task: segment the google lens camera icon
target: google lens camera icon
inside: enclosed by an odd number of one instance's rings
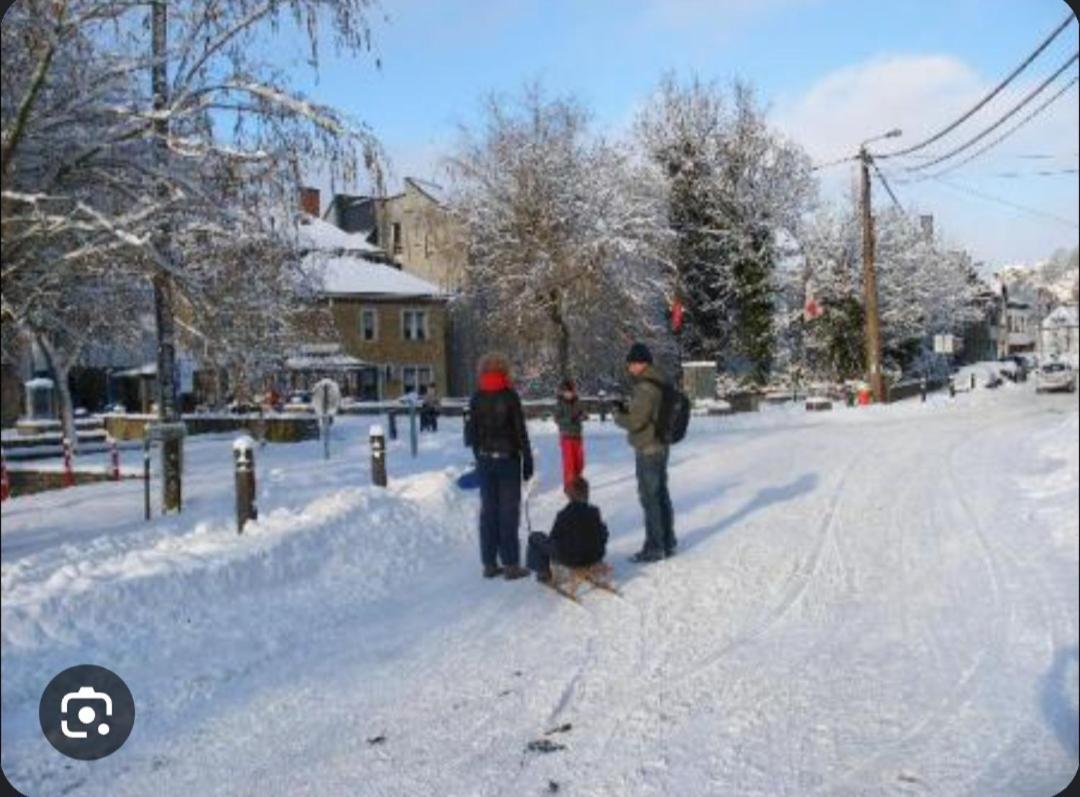
[[[121,678],[106,668],[95,665],[76,665],[58,674],[46,686],[39,705],[39,719],[44,736],[57,751],[68,757],[88,761],[103,758],[117,751],[125,742],[133,729],[135,716],[134,700],[130,690]]]
[[[78,722],[85,727],[92,726],[99,715],[91,701],[104,707],[104,714],[107,718],[113,715],[113,700],[107,693],[96,691],[92,686],[83,686],[75,692],[68,693],[62,696],[60,714],[65,715],[61,720],[60,727],[63,735],[72,739],[84,739],[88,737],[88,730],[72,729],[67,717],[69,705],[73,700],[77,705],[82,704],[75,713]],[[110,728],[109,723],[102,721],[96,727],[96,733],[102,736],[108,735]]]

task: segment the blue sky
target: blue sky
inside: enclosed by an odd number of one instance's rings
[[[480,98],[488,92],[515,92],[526,81],[538,79],[551,94],[573,93],[592,111],[596,132],[620,136],[665,70],[725,82],[737,76],[754,84],[774,126],[820,161],[848,153],[863,139],[898,125],[906,131],[901,142],[913,143],[968,107],[1033,49],[1070,11],[1063,0],[507,0],[478,2],[459,0],[385,0],[373,30],[380,70],[372,58],[357,60],[324,52],[317,84],[310,70],[296,62],[293,83],[320,100],[337,106],[371,126],[391,156],[395,175],[437,177],[438,158],[454,145],[458,125],[475,122]],[[934,213],[945,240],[968,249],[991,266],[1043,258],[1057,247],[1077,245],[1079,215],[1077,174],[1034,175],[1035,170],[1077,169],[1079,94],[1075,86],[1044,114],[994,152],[955,173],[956,184],[1058,217],[1058,221],[982,199],[932,181],[905,185],[899,165],[894,173],[901,202],[915,212]],[[982,129],[1077,50],[1079,26],[1074,22],[1015,85],[945,142],[956,145]],[[842,199],[852,178],[847,167],[824,174],[823,193]],[[1036,161],[1017,156],[1033,154],[1054,156]],[[1061,84],[1079,71],[1074,64]],[[1003,171],[1025,175],[1003,179]]]

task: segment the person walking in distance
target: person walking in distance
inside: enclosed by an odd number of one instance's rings
[[[530,480],[533,474],[533,459],[520,398],[511,385],[509,363],[503,355],[489,354],[481,358],[478,391],[471,397],[466,437],[475,454],[481,498],[481,509],[479,523],[480,547],[484,578],[492,578],[501,574],[508,580],[521,578],[529,572],[520,566],[520,550],[519,531],[522,482]]]
[[[570,379],[565,379],[561,385],[556,407],[555,418],[560,434],[560,445],[562,458],[564,490],[569,488],[570,484],[584,472],[584,457],[582,433],[585,412],[580,403],[574,382]]]
[[[626,357],[627,369],[633,381],[633,389],[629,402],[618,402],[612,415],[615,423],[627,431],[627,439],[634,451],[639,498],[645,515],[645,541],[642,549],[631,558],[635,562],[645,563],[658,561],[674,554],[677,543],[674,531],[673,508],[668,489],[668,472],[669,447],[660,436],[657,425],[666,380],[653,365],[651,352],[643,343],[634,343]]]

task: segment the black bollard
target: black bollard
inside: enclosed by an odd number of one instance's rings
[[[927,400],[927,380],[925,376],[920,379],[920,387],[921,401],[924,402]]]
[[[598,391],[599,405],[600,422],[606,422],[607,411],[606,392],[602,389]]]
[[[396,409],[391,408],[388,412],[389,440],[395,440],[398,438],[398,434],[396,418]]]
[[[973,372],[970,376],[970,389],[974,392],[976,385],[976,376]]]
[[[151,519],[150,475],[151,471],[151,448],[150,429],[148,424],[144,429],[143,446],[143,470],[144,492],[144,514],[147,521]]]
[[[411,398],[409,404],[410,444],[411,457],[415,458],[418,453],[417,407],[415,399]]]
[[[255,503],[256,488],[255,481],[254,440],[246,434],[234,440],[233,448],[235,471],[237,532],[242,533],[245,522],[257,519],[257,509]]]
[[[369,437],[371,453],[371,465],[372,483],[376,486],[387,487],[386,456],[386,443],[381,425],[371,425],[369,432]]]

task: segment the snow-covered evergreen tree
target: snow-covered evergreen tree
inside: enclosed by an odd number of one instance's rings
[[[638,120],[638,137],[646,153],[665,173],[669,188],[668,222],[675,237],[674,251],[679,293],[687,309],[687,345],[691,355],[718,359],[721,364],[747,367],[755,382],[764,382],[771,370],[775,333],[772,325],[776,290],[777,234],[792,233],[814,192],[806,154],[769,129],[748,85],[735,83],[729,101],[716,86],[695,80],[684,86],[668,75]]]

